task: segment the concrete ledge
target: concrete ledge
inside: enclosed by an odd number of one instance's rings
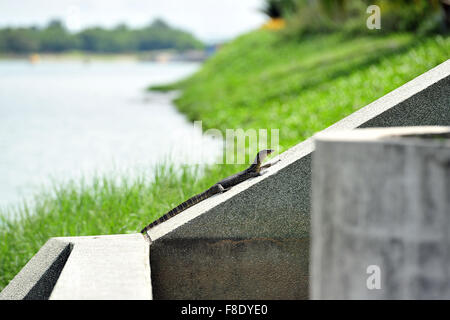
[[[239,251],[223,248],[220,261],[201,266],[201,261],[206,257],[202,241],[222,243],[226,241],[243,241],[247,239],[269,239],[280,241],[308,242],[310,227],[311,155],[314,149],[312,137],[274,158],[281,161],[269,169],[264,176],[246,181],[234,187],[229,191],[206,200],[159,225],[149,230],[148,234],[153,241],[151,257],[152,280],[155,285],[155,299],[183,298],[187,299],[200,297],[207,299],[244,297],[246,282],[234,282],[233,286],[227,285],[226,279],[231,279],[241,272],[250,275],[249,262],[244,263]],[[354,129],[359,127],[437,125],[450,125],[450,60],[431,70],[324,130],[324,132],[332,132],[342,129]],[[308,273],[303,266],[308,265],[308,246],[300,246],[295,253],[282,246],[262,260],[260,267],[268,266],[275,261],[284,267],[267,276],[266,283],[255,281],[251,298],[255,299],[276,298],[266,291],[269,286],[278,298],[292,298],[305,297],[304,292],[308,291],[307,282],[298,281],[296,286],[292,286],[292,279],[307,279]],[[242,242],[247,255],[257,256],[260,249]],[[171,273],[164,272],[163,261],[171,261]],[[219,267],[223,271],[219,274],[222,280],[205,275],[214,275]],[[294,255],[290,265],[284,264],[285,256]],[[186,287],[192,291],[179,290]]]
[[[51,238],[0,294],[0,299],[143,299],[152,299],[149,258],[149,244],[141,234],[132,234],[128,235],[118,235]]]
[[[72,247],[70,243],[52,238],[46,242],[46,243],[38,252],[21,270],[0,293],[0,300],[33,300],[48,299],[70,254]]]
[[[66,241],[73,243],[73,249],[49,299],[134,299],[152,299],[149,259],[149,244],[141,234],[131,234],[129,235],[122,235],[66,238]]]
[[[312,278],[311,295],[312,299],[450,299],[450,275],[449,271],[450,257],[449,220],[450,208],[450,127],[416,127],[407,128],[365,129],[317,135],[313,166],[312,256],[311,261]]]

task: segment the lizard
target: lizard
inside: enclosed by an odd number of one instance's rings
[[[272,149],[265,149],[258,152],[253,163],[246,169],[240,172],[225,178],[215,184],[205,191],[190,198],[169,211],[158,219],[151,223],[141,230],[141,233],[144,234],[153,227],[169,219],[190,207],[214,195],[228,191],[232,187],[248,179],[262,175],[261,170],[270,167],[273,163],[262,165],[262,163],[268,155],[275,151]]]

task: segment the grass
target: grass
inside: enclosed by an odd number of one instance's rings
[[[98,176],[88,182],[82,181],[72,181],[62,184],[55,184],[52,190],[43,191],[36,196],[31,207],[27,202],[13,209],[6,210],[0,214],[0,288],[4,287],[20,269],[39,249],[50,237],[62,236],[133,233],[138,231],[157,217],[179,203],[179,199],[190,197],[190,190],[205,190],[207,181],[200,179],[201,171],[199,167],[189,168],[185,167],[177,168],[171,165],[158,165],[155,170],[151,179],[143,173],[131,181],[127,178],[110,176]]]
[[[242,36],[232,43],[225,46],[215,58],[208,61],[200,71],[189,79],[167,86],[151,87],[155,90],[181,89],[184,93],[175,101],[178,108],[192,120],[202,119],[204,129],[213,128],[224,130],[228,128],[280,128],[280,142],[283,150],[321,130],[398,87],[447,59],[450,51],[450,39],[439,35],[420,39],[410,34],[396,34],[380,37],[369,36],[354,38],[348,38],[339,34],[310,37],[297,41],[286,41],[275,32],[259,31]]]
[[[438,35],[420,39],[410,34],[396,34],[380,37],[371,36],[355,38],[349,38],[339,34],[313,36],[299,40],[285,40],[277,32],[257,31],[243,36],[226,45],[193,76],[175,84],[153,87],[154,90],[165,90],[182,89],[182,94],[176,101],[176,106],[192,120],[203,120],[203,129],[216,128],[221,130],[238,128],[247,129],[280,129],[281,152],[366,105],[447,59],[450,51],[450,38]],[[168,164],[155,168],[154,178],[150,179],[144,175],[132,181],[127,178],[107,177],[98,177],[89,182],[73,182],[55,186],[52,190],[39,193],[33,205],[24,203],[20,208],[0,211],[0,288],[1,290],[51,236],[73,236],[137,232],[146,224],[150,222],[187,198],[202,191],[222,178],[242,169],[243,165],[217,165],[204,168],[182,168],[178,170]]]

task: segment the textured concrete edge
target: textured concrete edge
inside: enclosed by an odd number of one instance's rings
[[[54,299],[52,295],[55,288],[65,285],[58,282],[67,265],[71,264],[76,270],[75,261],[70,262],[73,250],[81,251],[81,255],[83,255],[83,250],[94,252],[96,261],[102,261],[105,265],[109,264],[114,265],[113,257],[105,255],[95,244],[101,243],[105,245],[124,244],[126,245],[135,242],[141,244],[142,252],[141,254],[142,268],[146,271],[140,275],[143,277],[140,290],[142,293],[141,297],[135,298],[152,299],[152,294],[149,257],[150,243],[140,234],[124,234],[122,235],[108,235],[92,236],[70,237],[58,237],[49,239],[21,270],[0,293],[0,300],[19,300],[26,299],[39,300]],[[115,298],[114,292],[111,292],[111,299]],[[126,269],[118,273],[126,274]],[[70,295],[63,298],[70,298]],[[91,280],[95,281],[95,277]]]
[[[205,200],[163,223],[149,230],[148,234],[153,241],[166,237],[180,227],[202,215],[206,214],[215,208],[226,203],[233,198],[245,191],[250,190],[264,180],[273,179],[284,176],[284,172],[288,172],[293,164],[311,155],[314,150],[314,137],[311,137],[275,157],[272,161],[282,160],[280,162],[268,169],[267,173],[261,177],[248,180],[234,187],[229,191]],[[373,102],[327,128],[320,132],[323,133],[333,132],[342,129],[354,129],[366,125],[387,111],[405,103],[434,85],[446,84],[450,74],[450,60],[446,61]],[[368,126],[378,126],[376,121]]]
[[[350,141],[377,142],[380,140],[387,140],[399,138],[404,142],[404,138],[413,137],[428,137],[433,135],[437,136],[450,133],[450,126],[412,126],[410,127],[399,127],[377,128],[363,128],[348,130],[343,129],[331,132],[320,132],[313,137],[315,143],[322,141],[339,142]]]
[[[41,248],[9,283],[0,294],[0,300],[15,300],[30,299],[35,300],[44,299],[48,299],[63,269],[72,249],[71,243],[59,239],[51,238]]]

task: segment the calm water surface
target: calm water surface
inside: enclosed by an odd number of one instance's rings
[[[220,152],[219,142],[205,137],[172,106],[169,95],[144,92],[149,84],[169,82],[187,76],[195,71],[200,65],[186,63],[162,64],[131,62],[94,62],[87,64],[80,62],[42,62],[34,66],[25,61],[1,61],[0,66],[0,207],[18,204],[21,199],[28,198],[38,190],[54,181],[60,181],[99,173],[149,169],[156,163],[169,159],[176,163],[187,162],[185,157],[194,148],[202,147],[202,161],[213,162]]]

